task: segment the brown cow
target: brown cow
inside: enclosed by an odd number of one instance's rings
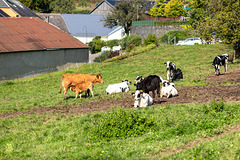
[[[59,93],[61,93],[61,89],[63,85],[64,91],[64,99],[66,99],[66,95],[67,91],[70,87],[70,85],[75,85],[86,82],[91,81],[93,83],[93,87],[96,83],[103,83],[103,80],[101,74],[96,75],[92,74],[64,74],[63,76],[62,74],[61,81],[60,89]]]
[[[70,85],[70,90],[74,92],[76,92],[76,96],[75,99],[77,99],[78,95],[79,93],[80,95],[80,99],[81,97],[82,92],[85,92],[83,91],[87,92],[88,88],[91,92],[93,98],[94,97],[93,88],[93,83],[90,81],[87,82],[82,83],[75,85]]]

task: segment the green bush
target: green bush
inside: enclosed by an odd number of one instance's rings
[[[131,35],[126,37],[123,39],[123,49],[125,49],[132,44],[136,45],[134,46],[139,46],[141,44],[142,38],[139,36],[135,35]]]
[[[100,139],[98,140],[106,139],[127,138],[129,137],[143,135],[146,131],[153,130],[154,130],[154,122],[153,118],[149,118],[149,116],[145,115],[145,113],[137,111],[138,110],[131,110],[120,109],[116,110],[113,110],[105,113],[102,117],[97,120],[98,123],[94,125],[95,126],[91,129],[92,131],[92,138],[95,139]]]
[[[91,54],[92,54],[100,52],[102,47],[105,46],[106,46],[106,42],[99,37],[95,37],[88,45],[92,48],[90,50]]]
[[[72,13],[73,14],[90,14],[88,13],[92,10],[90,9],[79,9],[77,8],[73,10]]]
[[[117,46],[121,43],[119,41],[121,40],[114,39],[112,40],[106,41],[107,47],[108,45],[111,49],[113,46]]]
[[[155,34],[148,34],[147,38],[145,39],[144,40],[144,44],[147,45],[152,44],[156,44],[157,46],[157,38]]]
[[[203,105],[203,111],[204,113],[217,112],[222,112],[224,110],[225,106],[224,102],[223,101],[223,100],[219,102],[216,102],[214,98],[213,97],[213,101],[208,105]]]
[[[100,56],[95,58],[94,62],[102,62],[109,58],[110,52],[108,51],[105,52],[100,55]]]

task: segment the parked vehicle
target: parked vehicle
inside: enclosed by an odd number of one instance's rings
[[[103,46],[101,49],[101,53],[108,51],[111,51],[111,48],[107,46]]]
[[[175,45],[189,45],[202,44],[202,42],[201,38],[197,37],[193,37],[195,38],[188,38],[184,41],[180,41]]]

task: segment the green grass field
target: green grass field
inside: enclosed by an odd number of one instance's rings
[[[240,159],[240,131],[238,130],[229,134],[220,135],[233,126],[239,125],[240,121],[240,104],[237,102],[233,103],[213,102],[209,104],[181,104],[177,105],[153,106],[141,109],[121,109],[109,111],[102,113],[95,112],[78,115],[73,114],[67,115],[60,112],[54,113],[50,112],[41,114],[20,115],[15,117],[0,119],[0,159],[119,159]],[[77,68],[73,68],[65,71],[52,73],[31,78],[0,82],[0,114],[4,114],[9,112],[13,113],[17,111],[27,111],[31,109],[54,106],[63,107],[74,105],[80,105],[84,102],[89,102],[120,97],[125,94],[111,95],[106,95],[105,90],[108,85],[114,83],[127,79],[133,82],[139,74],[144,77],[153,74],[161,75],[166,80],[166,74],[164,62],[168,61],[172,61],[183,71],[184,79],[176,82],[176,86],[181,87],[199,85],[206,85],[203,83],[195,83],[196,80],[203,81],[207,75],[214,74],[214,69],[212,65],[213,57],[220,54],[234,52],[226,46],[220,45],[206,45],[184,46],[163,45],[150,51],[133,56],[120,61],[105,63],[84,64]],[[101,73],[104,83],[95,85],[94,90],[96,96],[74,100],[75,93],[70,91],[67,94],[68,100],[63,100],[63,93],[59,95],[60,79],[62,74],[69,73],[76,74],[81,73],[96,74]],[[239,61],[229,65],[228,69],[239,67]],[[194,145],[185,147],[194,142],[199,142]],[[133,84],[129,87],[134,89]]]

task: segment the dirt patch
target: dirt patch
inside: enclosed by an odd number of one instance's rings
[[[218,101],[223,99],[224,102],[236,101],[240,101],[240,68],[235,68],[237,69],[232,69],[228,71],[228,72],[218,76],[215,76],[214,73],[211,75],[206,77],[206,82],[209,82],[209,84],[204,86],[191,86],[187,87],[177,88],[179,96],[168,98],[162,97],[164,98],[154,97],[154,105],[158,106],[170,104],[174,104],[197,103],[206,103],[212,101],[214,97]],[[17,116],[22,114],[26,114],[26,115],[34,113],[41,114],[48,112],[60,112],[66,114],[80,114],[90,112],[99,111],[105,111],[110,109],[119,107],[128,108],[133,108],[134,101],[134,97],[129,93],[122,97],[124,98],[96,101],[97,102],[84,103],[80,106],[55,107],[46,107],[33,109],[26,111],[11,113],[0,114],[0,119]]]

